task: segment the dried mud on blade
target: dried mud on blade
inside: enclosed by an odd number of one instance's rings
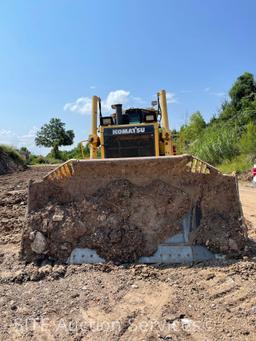
[[[120,159],[90,160],[71,160],[51,172],[40,181],[29,183],[29,196],[27,222],[22,238],[21,255],[27,261],[39,260],[50,257],[54,259],[72,263],[91,263],[109,261],[117,262],[168,263],[178,263],[215,258],[216,254],[237,255],[243,250],[247,237],[235,177],[223,175],[215,168],[190,155],[181,156]]]

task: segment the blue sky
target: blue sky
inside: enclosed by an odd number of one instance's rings
[[[36,130],[53,117],[59,117],[65,122],[68,129],[74,129],[77,142],[87,137],[90,128],[89,99],[93,94],[101,96],[106,112],[112,101],[122,100],[126,106],[148,106],[157,91],[163,88],[169,92],[169,112],[171,128],[177,128],[189,118],[190,114],[197,110],[201,111],[206,120],[216,113],[235,79],[246,70],[255,74],[256,60],[256,0],[250,0],[94,0],[29,0],[23,1],[1,0],[0,8],[0,143],[10,143],[18,146],[26,145],[35,152],[46,153],[45,149],[36,148],[33,141]]]

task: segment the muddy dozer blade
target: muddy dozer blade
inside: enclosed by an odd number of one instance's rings
[[[70,160],[45,176],[42,181],[29,183],[27,222],[22,239],[21,256],[28,261],[39,260],[49,257],[71,263],[92,263],[112,261],[118,262],[165,263],[179,263],[216,258],[220,254],[239,254],[244,247],[247,237],[235,177],[223,175],[215,168],[190,155],[181,156],[93,160]]]

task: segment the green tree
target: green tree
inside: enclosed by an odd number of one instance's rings
[[[256,84],[254,79],[253,74],[246,72],[244,74],[239,77],[238,78],[232,87],[229,93],[231,99],[231,103],[234,107],[237,111],[238,110],[242,109],[243,105],[243,101],[242,100],[246,98],[249,99],[254,100],[256,92]]]
[[[238,78],[232,87],[229,92],[230,97],[230,101],[225,101],[222,105],[220,113],[219,118],[224,121],[229,120],[233,122],[233,124],[243,126],[249,123],[251,119],[256,119],[256,83],[254,77],[251,73],[246,72]]]
[[[256,92],[253,97],[252,95],[251,98],[244,98],[242,101],[242,112],[241,119],[244,124],[247,124],[252,121],[255,122],[256,122]]]
[[[200,112],[198,111],[191,115],[188,125],[185,125],[181,127],[182,135],[183,133],[186,142],[189,143],[195,141],[200,135],[205,128],[206,127],[206,123],[203,118]]]
[[[42,146],[52,148],[52,154],[54,158],[58,159],[59,155],[59,147],[61,146],[65,146],[73,144],[74,134],[73,130],[65,130],[65,123],[63,123],[60,119],[56,118],[52,118],[49,123],[45,124],[41,128],[37,133],[35,140],[36,145],[38,146]]]
[[[21,147],[19,151],[19,153],[23,156],[26,161],[28,161],[31,154],[31,153],[28,149],[27,147]]]
[[[256,157],[256,125],[252,122],[251,122],[247,125],[247,129],[242,136],[240,140],[239,146],[242,153],[248,154],[252,157],[250,158],[253,159]]]
[[[198,139],[203,132],[206,127],[206,123],[202,116],[202,114],[198,111],[191,115],[189,122],[187,125],[182,125],[178,134],[176,134],[177,136],[175,140],[176,147],[177,149],[177,153],[180,154],[185,153],[189,151],[189,145]]]

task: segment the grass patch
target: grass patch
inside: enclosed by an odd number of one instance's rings
[[[50,156],[47,156],[45,157],[41,155],[37,155],[31,154],[29,157],[28,164],[30,165],[34,165],[51,164],[57,164],[65,162],[63,161],[65,160],[57,159],[56,159]]]
[[[11,146],[2,144],[0,146],[0,152],[3,152],[9,155],[15,162],[20,164],[25,165],[25,160],[15,148]]]
[[[251,169],[252,168],[252,164],[250,158],[246,155],[240,155],[236,157],[229,161],[227,160],[218,166],[216,167],[222,172],[228,174],[228,173],[237,172],[238,174]]]

